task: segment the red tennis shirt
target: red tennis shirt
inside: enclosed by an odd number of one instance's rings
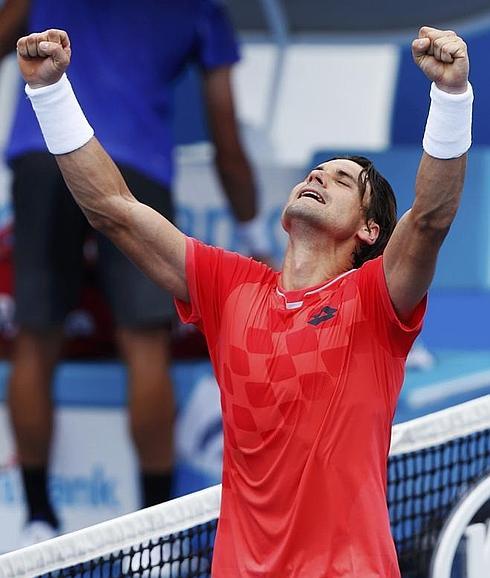
[[[186,271],[190,303],[176,302],[182,321],[194,323],[204,332],[221,394],[224,434],[223,493],[213,561],[212,578],[400,578],[386,503],[387,458],[389,450],[392,418],[403,379],[405,358],[422,324],[426,299],[418,306],[409,323],[401,323],[391,305],[380,257],[317,287],[288,292],[281,289],[279,274],[259,262],[188,238],[186,253]]]

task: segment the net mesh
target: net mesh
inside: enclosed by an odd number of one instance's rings
[[[205,578],[210,576],[211,563],[217,520],[212,520],[188,529],[137,544],[126,549],[113,552],[108,555],[103,556],[43,574],[43,578],[107,578],[132,577]]]
[[[41,576],[47,578],[113,578],[125,576],[139,578],[209,578],[220,499],[220,485],[206,490],[67,535],[23,550],[0,556],[0,578],[28,578]],[[388,500],[392,530],[403,576],[407,578],[427,578],[431,555],[439,533],[449,513],[462,495],[482,476],[490,473],[490,395],[462,405],[399,425],[394,427],[388,467]]]
[[[440,531],[452,508],[469,487],[490,471],[490,430],[486,429],[433,447],[420,449],[414,452],[392,456],[389,461],[388,500],[392,531],[397,549],[400,567],[405,576],[427,576],[430,560]]]

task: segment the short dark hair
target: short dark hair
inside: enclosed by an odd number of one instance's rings
[[[354,162],[363,168],[359,175],[358,183],[361,200],[363,200],[369,183],[370,189],[370,198],[369,203],[365,208],[365,218],[367,223],[371,220],[375,221],[380,227],[379,236],[373,245],[363,244],[356,249],[353,255],[353,267],[357,268],[367,261],[375,258],[382,254],[392,234],[397,222],[397,205],[395,195],[391,186],[384,176],[376,169],[372,161],[366,157],[351,155],[332,157],[330,160],[344,159]]]

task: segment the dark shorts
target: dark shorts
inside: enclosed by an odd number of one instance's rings
[[[72,198],[63,180],[53,157],[47,153],[31,153],[15,160],[13,164],[14,175],[13,194],[15,217],[15,233],[14,256],[16,312],[17,321],[21,327],[40,330],[60,326],[68,312],[76,305],[80,296],[83,273],[83,246],[90,228],[84,216]],[[106,238],[96,232],[98,251],[98,277],[101,287],[111,306],[116,324],[123,327],[140,328],[166,324],[173,316],[173,299],[145,276]],[[172,220],[174,212],[169,189],[153,181],[135,170],[119,166],[131,191],[138,199]]]

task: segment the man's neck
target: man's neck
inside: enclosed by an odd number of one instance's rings
[[[317,242],[295,242],[290,238],[287,248],[281,275],[281,286],[287,291],[302,289],[315,286],[336,277],[352,268],[352,248],[351,243],[341,246],[330,244],[321,244]]]

